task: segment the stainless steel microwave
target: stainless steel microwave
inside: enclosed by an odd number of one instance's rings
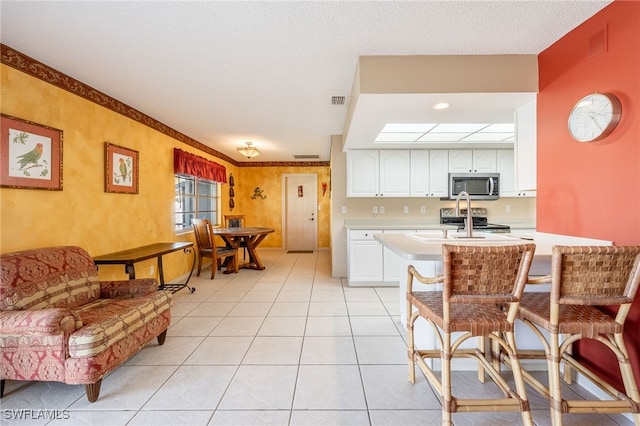
[[[472,200],[495,200],[499,199],[499,193],[500,173],[449,173],[449,195],[450,199],[455,199],[461,191],[466,191]]]

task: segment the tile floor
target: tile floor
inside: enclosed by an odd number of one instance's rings
[[[173,319],[165,344],[161,347],[154,342],[104,379],[99,399],[94,403],[87,402],[83,387],[57,383],[8,381],[1,404],[0,424],[39,425],[260,425],[441,425],[441,406],[419,369],[415,386],[407,381],[405,333],[398,320],[398,288],[352,288],[330,276],[330,258],[328,250],[311,254],[291,254],[276,250],[263,250],[261,254],[266,271],[241,270],[237,275],[217,274],[215,280],[209,280],[209,268],[189,283],[198,288],[194,294],[183,289],[174,295]],[[453,414],[455,425],[521,424],[518,413],[473,414]],[[565,417],[566,425],[625,425],[633,423],[623,416],[587,415],[570,415]],[[461,372],[454,375],[461,394],[488,395],[496,390],[490,384],[478,384],[474,372]],[[530,390],[534,421],[538,425],[550,425],[546,401]],[[16,420],[16,415],[26,410],[31,418]],[[60,418],[52,420],[41,418],[56,414]]]

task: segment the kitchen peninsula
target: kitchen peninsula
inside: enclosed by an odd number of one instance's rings
[[[407,319],[406,291],[408,266],[413,265],[419,273],[425,276],[436,276],[442,272],[442,244],[490,245],[517,244],[534,242],[536,249],[529,276],[541,276],[550,274],[552,246],[557,245],[613,245],[612,241],[601,240],[544,233],[534,233],[532,238],[524,239],[509,235],[474,232],[473,235],[478,238],[469,239],[463,238],[466,234],[462,232],[454,232],[439,230],[432,230],[409,234],[375,234],[373,238],[385,248],[399,257],[397,273],[398,277],[400,323],[405,327]],[[416,321],[416,347],[427,349],[434,349],[436,341],[434,332],[424,321]],[[518,347],[522,349],[539,349],[539,340],[524,327],[520,330],[521,324],[517,324]],[[442,290],[441,285],[426,285],[415,281],[413,287],[415,291],[435,291]],[[529,285],[524,291],[549,291],[549,285]],[[468,369],[462,362],[460,369]]]

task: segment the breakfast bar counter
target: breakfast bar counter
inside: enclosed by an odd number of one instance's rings
[[[442,244],[491,245],[518,244],[533,243],[537,245],[529,276],[542,276],[550,273],[552,248],[555,245],[612,245],[612,241],[601,240],[544,233],[534,233],[532,238],[523,239],[504,234],[497,234],[474,232],[473,236],[480,238],[467,239],[464,232],[453,232],[447,231],[446,238],[443,230],[432,230],[428,231],[420,231],[414,234],[375,234],[374,238],[386,248],[400,257],[398,275],[400,323],[406,327],[407,315],[406,293],[407,279],[407,269],[409,265],[414,266],[419,273],[425,276],[436,276],[442,272]],[[416,341],[417,347],[428,349],[435,349],[435,335],[427,323],[418,321],[415,325],[416,329]],[[537,349],[540,341],[525,327],[518,333],[518,347],[524,349]],[[417,291],[437,291],[442,290],[441,285],[426,285],[414,281],[413,288]],[[524,291],[549,291],[549,284],[544,285],[529,285]],[[462,369],[467,369],[462,363]]]

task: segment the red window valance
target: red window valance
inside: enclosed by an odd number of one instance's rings
[[[222,183],[227,183],[226,168],[222,165],[190,153],[174,148],[174,174],[185,174]]]

